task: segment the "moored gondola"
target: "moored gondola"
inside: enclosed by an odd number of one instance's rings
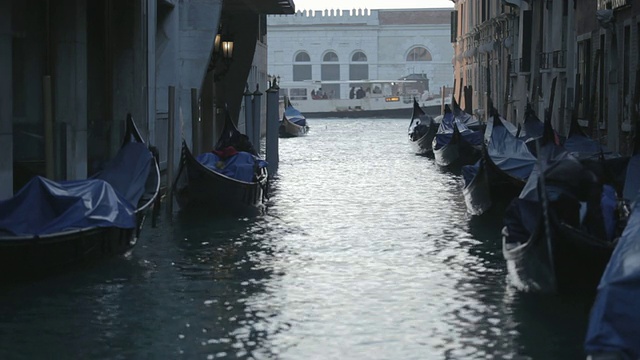
[[[284,112],[283,117],[280,123],[279,130],[279,136],[283,138],[292,137],[298,137],[303,136],[307,134],[309,130],[309,126],[307,124],[307,119],[301,112],[291,105],[288,97],[285,97],[285,102],[286,106]]]
[[[481,157],[483,137],[482,131],[478,130],[474,131],[469,129],[463,122],[456,118],[449,108],[445,105],[445,113],[442,119],[437,132],[432,142],[433,153],[436,164],[442,167],[446,167],[454,169],[458,169],[464,165],[473,164]]]
[[[469,130],[475,131],[482,130],[482,124],[477,117],[471,115],[461,108],[457,101],[456,101],[455,97],[452,97],[452,102],[451,111],[456,119],[466,126]]]
[[[463,181],[463,192],[468,212],[472,215],[481,215],[492,207],[494,203],[507,204],[521,192],[534,166],[536,159],[522,138],[514,134],[515,126],[508,127],[496,112],[488,121],[485,135],[486,139],[482,152],[482,160],[472,165],[462,167]],[[534,121],[540,122],[531,112],[527,117],[535,117]],[[549,121],[546,126],[551,130]]]
[[[527,290],[564,292],[577,290],[584,291],[594,291],[613,250],[620,223],[625,220],[619,217],[616,190],[603,177],[561,147],[547,146],[541,148],[537,164],[520,196],[512,201],[505,215],[505,226],[503,230],[503,252],[511,278],[517,286]]]
[[[614,251],[598,286],[598,292],[591,310],[585,343],[585,350],[591,359],[597,360],[614,359],[640,359],[640,304],[637,300],[640,296],[640,268],[638,260],[640,256],[640,199],[636,199],[626,227]]]
[[[623,203],[629,204],[630,214],[625,228],[615,248],[598,286],[598,292],[591,311],[585,343],[586,353],[594,359],[631,359],[640,358],[640,302],[636,301],[640,296],[640,268],[638,260],[640,256],[640,184],[637,180],[640,176],[640,124],[636,123],[636,131],[632,154],[628,164],[623,192]]]
[[[601,157],[609,158],[616,157],[620,156],[607,149],[607,147],[601,144],[596,140],[589,137],[582,129],[578,122],[576,114],[574,114],[571,120],[569,133],[562,145],[575,156],[581,159],[597,159]]]
[[[232,214],[254,210],[262,204],[267,184],[267,173],[266,162],[259,158],[253,146],[245,135],[239,132],[227,113],[223,131],[213,151],[194,156],[183,140],[180,167],[173,186],[177,201],[181,209],[194,209],[205,210],[212,213]]]
[[[415,153],[421,155],[432,155],[432,142],[438,129],[438,125],[433,118],[424,112],[415,98],[413,99],[413,110],[410,124],[408,129],[409,141]]]
[[[124,141],[116,157],[107,164],[104,169],[89,179],[59,182],[36,176],[13,197],[0,203],[0,265],[4,281],[45,275],[104,258],[125,253],[131,250],[137,242],[148,211],[153,205],[158,195],[160,186],[160,175],[156,159],[145,144],[130,115],[127,119]]]

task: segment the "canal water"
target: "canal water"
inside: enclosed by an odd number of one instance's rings
[[[520,293],[509,284],[500,244],[501,214],[472,219],[466,214],[459,176],[439,169],[430,159],[413,155],[406,137],[408,120],[355,119],[311,119],[309,136],[280,140],[280,167],[264,211],[256,216],[216,218],[204,214],[178,213],[171,219],[162,219],[155,229],[147,222],[140,241],[130,256],[113,259],[95,266],[2,290],[0,297],[0,359],[76,358],[89,359],[488,359],[584,359],[582,345],[592,296],[580,294],[569,297]]]

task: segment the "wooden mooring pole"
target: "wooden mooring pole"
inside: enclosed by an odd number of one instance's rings
[[[174,159],[174,146],[175,124],[175,86],[169,86],[168,91],[168,114],[167,131],[168,135],[167,152],[166,182],[167,191],[166,192],[167,207],[166,205],[168,219],[172,217],[173,209],[173,191],[172,191]]]

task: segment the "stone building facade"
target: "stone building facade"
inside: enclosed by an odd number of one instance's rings
[[[122,137],[127,113],[131,113],[146,142],[159,148],[161,168],[166,167],[168,156],[168,88],[175,87],[174,159],[177,165],[182,138],[191,146],[196,140],[192,133],[192,94],[194,90],[202,109],[198,120],[201,124],[200,148],[211,148],[223,120],[219,110],[228,106],[233,118],[242,118],[242,101],[245,85],[266,84],[266,14],[288,14],[296,12],[293,0],[68,0],[51,1],[30,0],[0,0],[0,143],[0,200],[9,197],[36,174],[57,180],[83,179],[94,173],[118,151]],[[221,32],[234,38],[235,50],[232,62],[212,61],[214,38]],[[53,132],[44,131],[50,122]]]
[[[487,101],[489,96],[500,113],[512,122],[522,122],[525,106],[530,103],[542,119],[546,108],[550,108],[553,126],[563,135],[567,134],[572,116],[577,116],[580,124],[595,138],[613,150],[625,153],[629,151],[629,141],[634,122],[638,120],[639,86],[638,82],[640,49],[640,3],[624,0],[566,0],[558,1],[536,0],[456,0],[452,26],[452,41],[455,52],[455,63],[456,94],[462,94],[463,103],[469,104],[473,111],[486,117]],[[555,79],[555,91],[551,90]]]
[[[272,15],[267,18],[269,38],[268,56],[269,60],[268,70],[270,74],[280,76],[282,82],[321,80],[343,81],[354,80],[387,80],[400,79],[412,74],[419,75],[428,79],[431,92],[437,93],[442,86],[453,86],[452,66],[451,61],[453,54],[450,42],[450,23],[451,9],[421,9],[379,10],[355,9],[350,10],[299,11],[294,15]],[[348,96],[349,84],[336,84],[324,90],[333,92],[336,97]]]

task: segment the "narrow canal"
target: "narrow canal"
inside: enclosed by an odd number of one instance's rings
[[[280,139],[280,168],[264,213],[252,218],[213,219],[205,215],[177,213],[171,222],[164,218],[156,229],[148,222],[131,257],[115,259],[83,270],[3,290],[0,296],[0,359],[72,358],[97,359],[215,359],[219,358],[300,359],[584,359],[582,345],[591,297],[579,294],[573,297],[521,294],[508,284],[500,243],[500,216],[473,220],[466,215],[459,176],[442,171],[429,159],[413,155],[406,140],[406,120],[311,120],[307,138]]]

